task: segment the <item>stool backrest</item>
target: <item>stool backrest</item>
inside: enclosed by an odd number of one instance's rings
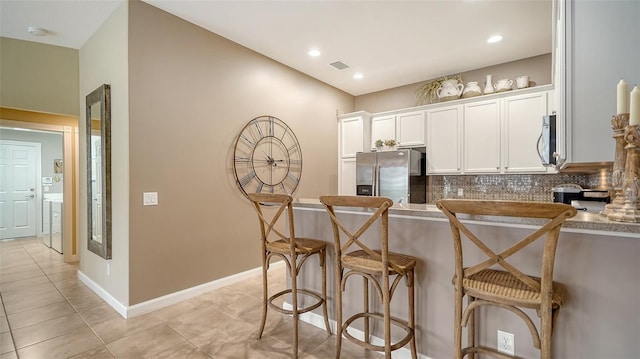
[[[437,206],[449,220],[453,237],[456,275],[455,279],[460,281],[492,266],[498,265],[510,273],[533,291],[545,293],[545,288],[550,288],[553,278],[553,270],[558,239],[561,227],[566,220],[576,215],[576,209],[572,206],[560,203],[545,203],[444,199],[437,202]],[[491,216],[532,218],[546,220],[535,231],[520,239],[503,251],[496,253],[486,242],[481,239],[464,223],[459,218],[460,214],[468,216],[461,219],[482,220],[472,216]],[[543,236],[546,238],[543,250],[540,276],[542,281],[538,282],[524,274],[506,259],[519,252]],[[465,263],[463,256],[463,243],[461,233],[487,256],[487,260],[471,263]]]
[[[336,256],[340,258],[349,251],[358,250],[362,250],[377,260],[381,260],[386,266],[388,251],[388,209],[394,204],[391,199],[383,197],[357,196],[321,196],[320,200],[327,212],[331,220],[334,234],[334,241]],[[350,228],[340,221],[336,214],[335,207],[356,208],[370,210],[366,212],[370,217],[358,228]],[[380,218],[380,253],[376,252],[362,242],[361,237]],[[393,268],[400,273],[400,268]],[[388,264],[393,267],[393,264]]]
[[[292,251],[295,246],[295,239],[292,202],[292,197],[288,195],[284,194],[254,193],[249,193],[248,196],[258,216],[260,225],[262,243],[284,240],[289,243]],[[276,227],[285,211],[286,210],[289,221],[289,234],[288,236],[279,231]],[[273,205],[268,212],[263,209],[263,205]]]

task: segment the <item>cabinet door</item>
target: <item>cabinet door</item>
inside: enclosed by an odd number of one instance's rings
[[[339,195],[356,195],[356,157],[350,158],[341,159],[339,165],[339,187],[338,189]]]
[[[542,117],[547,113],[547,92],[503,98],[503,129],[504,133],[503,162],[505,172],[546,172],[546,168],[542,164],[538,152],[537,143],[541,130]]]
[[[401,146],[423,146],[425,143],[425,112],[422,111],[418,112],[414,112],[396,115],[396,128],[398,136],[397,140]]]
[[[427,154],[426,152],[428,173],[433,174],[455,174],[460,173],[461,168],[460,164],[461,156],[461,139],[462,107],[460,106],[449,107],[430,110],[426,111],[427,123]]]
[[[566,60],[558,65],[557,71],[566,77],[565,92],[561,96],[566,102],[564,117],[566,121],[567,160],[575,163],[612,161],[615,157],[615,143],[611,138],[613,134],[610,123],[616,109],[616,84],[622,77],[632,89],[633,84],[640,84],[640,31],[638,19],[640,14],[640,1],[565,1],[559,2],[568,7],[567,18],[563,19],[568,31],[565,50]]]
[[[379,139],[383,141],[392,139],[397,141],[396,134],[396,124],[394,114],[389,116],[385,116],[373,117],[371,124],[372,128],[371,149],[375,149],[375,141]]]
[[[464,127],[463,131],[464,143],[464,173],[500,173],[500,100],[490,100],[476,103],[472,103],[464,105]]]
[[[362,152],[364,148],[363,137],[364,126],[363,125],[364,120],[363,117],[348,117],[340,120],[339,129],[339,138],[340,158],[351,157],[355,157],[357,152]]]

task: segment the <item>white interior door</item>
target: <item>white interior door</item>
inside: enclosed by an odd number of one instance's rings
[[[40,151],[40,144],[35,143],[11,141],[0,141],[0,239],[32,236],[36,236],[37,231],[36,216],[36,205],[37,193],[36,189],[37,179],[36,175]]]

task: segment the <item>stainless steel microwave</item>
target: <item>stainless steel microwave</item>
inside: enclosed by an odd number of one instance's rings
[[[537,143],[537,148],[538,154],[544,166],[556,166],[557,164],[556,158],[554,155],[556,152],[556,114],[542,116],[542,131]]]

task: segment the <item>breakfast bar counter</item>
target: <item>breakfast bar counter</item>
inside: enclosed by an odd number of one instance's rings
[[[579,210],[576,216],[567,220],[563,226],[562,230],[566,232],[571,232],[601,234],[616,236],[624,236],[640,238],[640,223],[620,222],[610,220],[596,213],[592,213]],[[417,219],[422,219],[440,221],[446,221],[446,217],[438,210],[434,204],[409,204],[401,205],[395,204],[390,210],[390,216],[401,217],[414,217]],[[471,220],[486,224],[510,226],[511,225],[537,225],[543,222],[530,219],[508,218],[500,218],[484,216],[483,217],[467,218],[467,220]],[[294,206],[302,210],[303,208],[324,210],[318,199],[295,199]]]
[[[577,216],[567,221],[562,229],[557,250],[554,278],[565,290],[565,303],[560,311],[553,338],[554,358],[633,358],[640,352],[640,312],[637,308],[640,298],[640,268],[637,264],[640,254],[640,224],[610,221],[595,214],[580,211]],[[454,271],[453,247],[449,222],[435,205],[409,205],[391,207],[389,222],[389,245],[391,251],[412,255],[417,258],[415,296],[416,301],[417,345],[421,358],[451,358],[453,351],[453,287],[451,282]],[[322,239],[328,242],[328,272],[327,279],[330,317],[334,318],[333,233],[328,216],[318,199],[296,199],[294,206],[296,236]],[[488,307],[480,313],[483,324],[480,342],[486,345],[496,347],[497,329],[515,334],[516,356],[524,358],[537,358],[540,352],[534,348],[527,327],[511,313]],[[509,219],[490,217],[462,217],[481,234],[504,248],[510,244],[512,237],[522,237],[540,223],[535,220]],[[392,306],[392,315],[406,318],[404,290],[399,290]],[[534,274],[539,268],[539,263],[523,256],[511,259]],[[342,211],[337,207],[338,215],[347,221],[357,223],[366,217],[357,211]],[[320,285],[312,274],[299,279],[307,286],[319,289]],[[535,250],[542,250],[542,240],[533,244]],[[307,320],[314,324],[317,319],[315,312]],[[357,310],[356,306],[344,309],[345,313]],[[402,358],[409,352],[399,351],[397,357]],[[376,233],[372,233],[365,241],[374,240]],[[362,293],[344,293],[358,297]]]

